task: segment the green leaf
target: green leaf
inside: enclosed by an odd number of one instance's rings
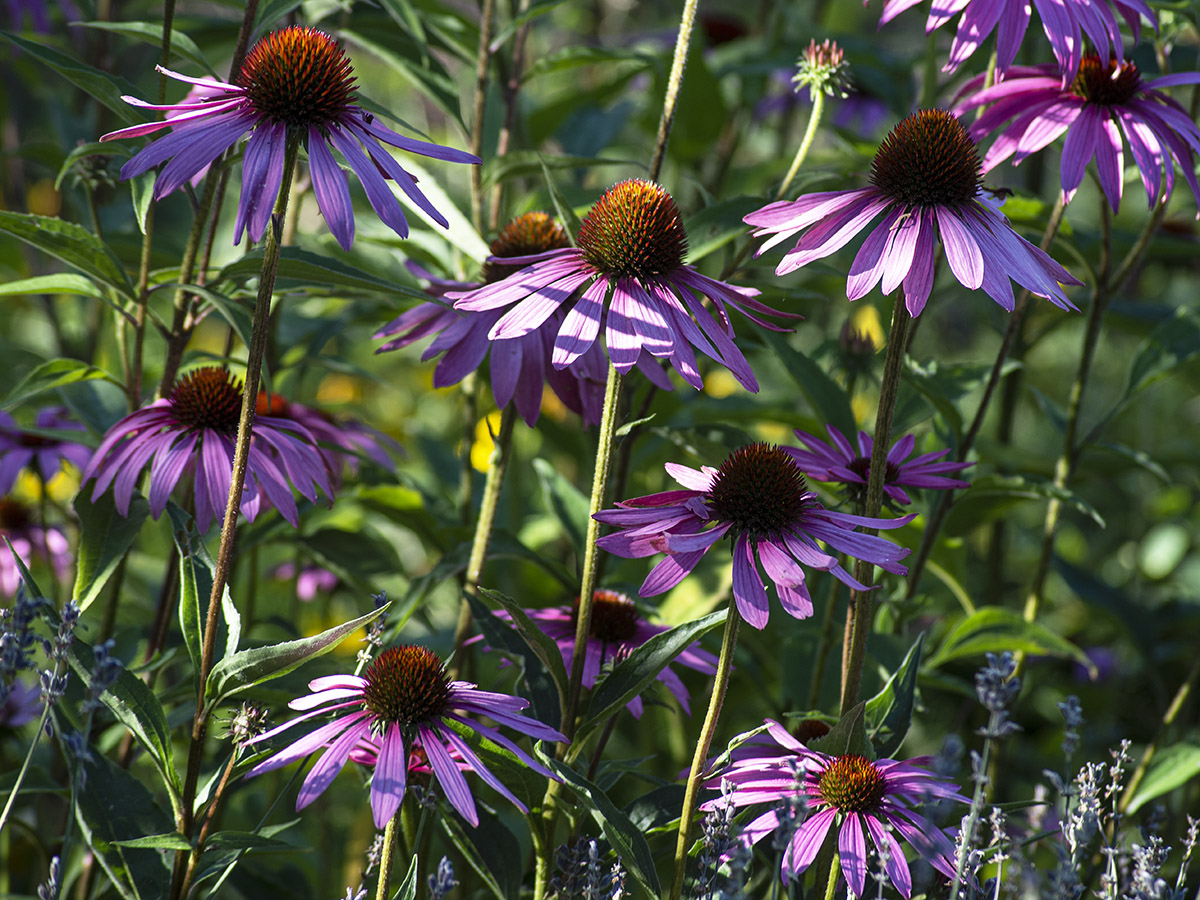
[[[0,408],[11,409],[40,394],[68,385],[84,381],[102,379],[115,384],[120,384],[104,370],[73,359],[58,358],[50,360],[39,365],[25,376],[0,402]]]
[[[584,495],[572,484],[554,469],[553,465],[545,459],[538,458],[533,461],[533,466],[538,476],[544,501],[548,509],[561,524],[566,535],[579,558],[583,556],[585,538],[589,519],[590,503],[589,498]]]
[[[416,893],[416,888],[418,864],[418,856],[414,853],[407,874],[395,894],[393,895],[392,900],[414,900]]]
[[[555,641],[545,634],[527,614],[519,603],[499,592],[481,589],[480,593],[502,606],[510,614],[510,621],[526,647],[531,651],[549,676],[559,700],[559,708],[553,719],[541,718],[545,723],[557,728],[566,705],[566,694],[568,679],[561,651]],[[512,652],[525,656],[520,647],[511,642],[509,635],[498,633],[494,627],[489,630],[488,640],[497,639],[497,646],[507,646]],[[537,670],[527,663],[526,668],[527,679]],[[472,603],[472,609],[480,602],[474,598],[468,598]],[[539,718],[545,711],[539,709]]]
[[[527,82],[544,75],[558,73],[582,66],[629,62],[640,63],[635,69],[656,67],[658,62],[654,56],[636,50],[596,46],[588,46],[580,44],[570,46],[547,54],[537,59],[530,64],[523,79]],[[761,206],[761,199],[757,204]]]
[[[0,36],[61,75],[81,90],[89,97],[98,101],[115,114],[126,125],[140,124],[146,119],[120,98],[124,95],[138,95],[137,87],[127,80],[92,67],[67,54],[48,46],[6,31],[0,31]]]
[[[1151,759],[1145,775],[1129,803],[1127,814],[1133,815],[1144,805],[1182,786],[1200,773],[1200,745],[1181,742],[1165,749]]]
[[[541,167],[544,179],[554,207],[557,220],[564,226],[568,237],[573,247],[581,225],[581,221],[571,205],[561,193],[551,175],[551,170],[543,159]]]
[[[218,662],[211,672],[205,687],[205,710],[209,711],[235,694],[261,683],[286,675],[308,661],[329,652],[342,641],[383,614],[391,604],[386,603],[378,608],[357,618],[324,631],[317,635],[263,647],[237,651]]]
[[[136,292],[119,258],[104,242],[82,227],[58,218],[17,212],[0,211],[0,231],[19,239],[65,263],[97,281],[107,284],[130,299],[135,297]]]
[[[651,638],[630,653],[629,657],[618,664],[594,686],[588,707],[586,720],[577,733],[577,739],[615,714],[632,699],[644,692],[666,666],[681,652],[701,637],[725,623],[729,610],[723,609],[695,620],[674,627]]]
[[[1180,307],[1174,316],[1155,327],[1133,360],[1125,389],[1125,399],[1164,377],[1200,353],[1200,313],[1193,309]]]
[[[637,885],[652,897],[658,897],[660,888],[653,857],[645,837],[624,812],[615,805],[601,789],[569,766],[557,760],[544,759],[547,765],[561,777],[564,783],[579,799],[587,809]]]
[[[891,758],[900,747],[910,727],[925,633],[921,632],[900,666],[890,677],[879,693],[865,703],[865,711],[868,733],[878,758]]]
[[[191,842],[181,834],[177,832],[166,833],[113,841],[114,846],[133,848],[176,850],[190,851],[192,847]]]
[[[84,158],[94,156],[129,158],[133,155],[128,146],[118,143],[96,141],[78,144],[65,156],[56,175],[54,186],[56,190],[61,189],[63,182],[76,163]]]
[[[587,169],[610,165],[635,166],[640,164],[633,160],[597,157],[545,155],[531,150],[529,151],[517,151],[484,163],[483,178],[483,186],[487,187],[519,177],[530,177],[538,174],[544,169]]]
[[[762,206],[762,198],[741,196],[714,203],[686,220],[685,225],[689,246],[686,263],[694,264],[731,241],[747,234],[748,228],[742,217]]]
[[[199,672],[201,662],[204,624],[212,591],[215,564],[202,536],[197,534],[192,516],[173,502],[169,502],[167,510],[172,523],[172,533],[179,555],[179,603],[178,614],[184,643],[192,663],[194,672]],[[228,597],[228,585],[224,594]]]
[[[84,789],[77,792],[75,814],[83,839],[98,861],[115,889],[127,900],[150,900],[167,896],[170,883],[169,856],[165,857],[156,850],[121,846],[119,842],[135,840],[150,835],[166,835],[174,832],[173,822],[155,803],[151,794],[138,778],[113,763],[103,754],[97,752],[85,763],[80,763],[67,753],[75,778],[85,777]]]
[[[277,286],[280,290],[291,287],[310,288],[315,285],[346,290],[395,293],[428,301],[428,296],[412,287],[376,276],[334,258],[317,254],[294,247],[285,247],[280,250]],[[247,254],[222,269],[219,278],[223,280],[236,280],[260,277],[262,265],[262,249]]]
[[[181,784],[174,763],[171,733],[166,714],[157,696],[138,676],[123,668],[116,680],[99,698],[120,723],[125,726],[146,751],[160,774],[165,788],[171,796],[174,806],[179,803]],[[70,649],[70,664],[80,678],[86,680],[95,667],[93,648],[77,637]]]
[[[1093,671],[1094,665],[1078,647],[1036,622],[1026,622],[1019,612],[1001,607],[986,607],[958,622],[947,635],[942,644],[925,665],[926,670],[936,669],[953,660],[969,657],[979,657],[988,652],[1002,652],[1006,650],[1071,659]]]
[[[978,477],[959,497],[947,518],[946,531],[954,536],[973,529],[982,523],[1000,518],[1024,501],[1056,499],[1089,518],[1103,529],[1107,525],[1096,509],[1072,491],[1054,486],[1051,482],[1032,481],[1022,476],[1007,476],[995,474]]]
[[[827,734],[809,741],[808,745],[811,749],[831,755],[854,755],[875,759],[874,748],[867,734],[865,722],[865,702],[861,702],[838,720]]]
[[[67,273],[51,274],[8,282],[0,285],[0,296],[47,294],[69,294],[87,296],[105,299],[102,291],[93,281],[83,276]]]
[[[546,776],[533,770],[523,761],[509,750],[494,742],[463,723],[444,718],[441,727],[454,731],[479,757],[482,763],[523,803],[530,808],[539,807],[544,797],[548,781]]]
[[[130,37],[157,48],[161,47],[163,34],[162,23],[127,21],[119,22],[92,21],[72,23],[84,27],[111,32]],[[208,62],[198,45],[187,35],[172,28],[170,34],[170,45],[172,54],[183,58],[203,68],[208,75],[217,77],[217,73]]]
[[[520,849],[511,832],[494,818],[480,811],[480,828],[472,829],[464,828],[457,816],[445,815],[439,817],[443,830],[471,867],[498,900],[516,900],[519,888],[519,875],[515,880],[511,875],[514,861],[520,859]]]
[[[375,56],[393,71],[411,83],[419,93],[429,98],[466,132],[467,128],[462,118],[460,106],[460,93],[457,82],[440,62],[428,52],[425,44],[416,42],[410,35],[381,32],[379,37],[389,37],[388,46],[347,29],[339,29],[339,38],[368,52]],[[410,169],[407,157],[402,164],[405,169]],[[420,179],[421,187],[425,187],[424,179]]]
[[[343,581],[357,585],[368,592],[373,588],[372,581],[373,577],[393,573],[401,569],[400,562],[392,545],[371,531],[361,528],[353,532],[334,528],[324,528],[310,534],[297,536],[297,543],[309,553],[318,564],[332,571]]]
[[[216,850],[284,850],[293,851],[298,849],[295,845],[289,842],[253,832],[235,831],[220,831],[213,834],[206,845],[206,853],[209,849]]]
[[[821,420],[835,426],[845,435],[855,435],[858,429],[847,393],[825,371],[823,367],[789,344],[785,336],[759,328],[758,335],[775,354],[809,401]]]
[[[73,593],[74,598],[84,611],[97,599],[110,578],[134,542],[149,511],[148,505],[142,497],[135,495],[125,516],[117,510],[111,489],[102,494],[95,502],[91,501],[92,485],[85,485],[74,498],[73,507],[81,523],[81,536],[77,554],[76,578]]]

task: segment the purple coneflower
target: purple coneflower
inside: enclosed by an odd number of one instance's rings
[[[377,353],[398,349],[430,335],[437,335],[422,355],[422,362],[444,353],[434,369],[433,384],[436,389],[456,384],[480,367],[490,349],[490,374],[495,402],[502,409],[512,402],[524,421],[532,428],[540,415],[544,384],[548,384],[567,408],[581,415],[586,425],[599,423],[608,372],[602,349],[596,344],[563,369],[551,365],[554,341],[566,315],[560,308],[538,327],[512,339],[491,341],[488,334],[505,313],[501,308],[478,312],[456,310],[440,302],[425,302],[410,309],[375,333],[376,339],[393,338],[377,349]],[[524,269],[503,264],[508,257],[522,258],[571,247],[568,235],[561,225],[545,212],[529,212],[508,222],[490,246],[491,256],[482,269],[479,282],[457,282],[440,279],[410,261],[407,265],[412,272],[430,283],[425,292],[439,298],[451,292],[464,293],[524,275]],[[639,367],[662,388],[670,389],[671,384],[654,360],[639,357]]]
[[[940,237],[951,272],[967,289],[982,289],[1008,311],[1015,306],[1011,279],[1062,308],[1074,309],[1060,285],[1081,283],[1042,251],[1018,235],[999,211],[999,203],[981,187],[981,165],[976,146],[961,122],[948,111],[921,110],[905,118],[886,136],[873,161],[869,188],[806,194],[793,201],[776,201],[745,217],[757,236],[773,235],[759,250],[758,254],[795,235],[800,238],[774,271],[781,276],[840,249],[883,213],[883,221],[870,232],[850,267],[846,291],[849,301],[866,296],[880,281],[885,295],[903,286],[908,311],[915,317],[923,310],[934,280],[934,236]]]
[[[366,457],[389,471],[395,467],[389,452],[401,453],[400,445],[387,435],[365,424],[349,418],[337,418],[327,413],[288,400],[280,395],[260,390],[256,402],[257,416],[267,416],[296,423],[306,429],[319,445],[320,451],[331,474],[332,484],[339,484],[343,466],[355,471],[360,459]]]
[[[296,563],[286,562],[274,568],[272,575],[274,579],[282,581],[296,580],[296,596],[300,601],[311,602],[320,594],[328,594],[337,589],[340,583],[338,576],[334,572],[315,564],[306,564],[301,566],[297,575]]]
[[[23,577],[12,554],[16,554],[26,566],[31,564],[35,556],[44,557],[50,565],[57,581],[63,581],[70,572],[74,559],[69,543],[62,531],[55,527],[35,524],[30,509],[19,501],[7,497],[0,499],[0,595],[7,597],[15,596]],[[4,544],[4,538],[12,544],[12,553]]]
[[[808,476],[818,481],[845,483],[850,501],[859,505],[865,498],[874,440],[864,431],[858,431],[857,451],[836,427],[826,424],[830,443],[797,428],[793,433],[809,449],[784,448]],[[902,486],[934,490],[966,488],[970,482],[945,477],[945,473],[956,472],[970,466],[970,462],[940,461],[950,450],[933,451],[907,460],[915,445],[915,436],[906,434],[893,444],[887,455],[884,488],[887,497],[898,504],[907,505],[912,501]]]
[[[854,896],[863,896],[868,865],[867,832],[884,862],[886,876],[904,897],[910,897],[913,879],[896,833],[941,873],[952,879],[955,875],[954,846],[938,828],[913,809],[926,800],[968,801],[954,784],[939,780],[926,767],[928,756],[906,760],[873,760],[850,754],[833,756],[806,748],[775,721],[767,720],[769,735],[779,747],[763,747],[761,754],[743,756],[707,779],[705,786],[718,789],[724,780],[735,786],[728,799],[708,801],[700,807],[706,810],[726,801],[741,806],[803,800],[809,814],[795,831],[783,856],[781,876],[785,882],[806,870],[815,859],[832,825],[840,819],[838,850],[841,869]],[[742,839],[749,845],[775,833],[780,824],[778,811],[772,808],[751,821],[742,831]]]
[[[369,666],[364,676],[338,675],[315,678],[309,685],[312,694],[290,701],[289,706],[305,713],[254,740],[265,741],[298,723],[332,712],[336,717],[252,768],[247,777],[283,767],[323,748],[327,749],[305,778],[297,799],[297,811],[308,805],[327,788],[353,753],[368,762],[369,750],[377,755],[369,797],[376,826],[382,829],[399,809],[407,785],[410,757],[415,742],[424,750],[428,763],[452,806],[472,825],[479,824],[474,800],[456,758],[524,812],[526,808],[485,766],[456,728],[463,725],[515,754],[529,768],[551,779],[554,775],[494,727],[477,722],[469,714],[482,715],[538,740],[564,741],[563,734],[519,713],[530,704],[521,698],[481,690],[469,682],[448,680],[443,662],[432,651],[410,644],[385,649]]]
[[[1057,69],[1064,85],[1074,77],[1082,60],[1083,34],[1097,47],[1111,52],[1120,61],[1123,57],[1123,41],[1115,12],[1119,12],[1129,26],[1135,43],[1140,37],[1140,17],[1144,16],[1157,31],[1158,25],[1154,12],[1143,0],[1032,0],[1058,63]],[[940,0],[933,4],[926,25],[926,33],[930,33],[961,12],[962,16],[944,71],[952,72],[996,31],[996,70],[1000,78],[1005,78],[1026,32],[1031,12],[1030,0]],[[880,27],[906,10],[918,4],[919,0],[886,0],[880,23]]]
[[[558,310],[570,305],[554,341],[551,361],[554,368],[565,368],[584,356],[594,344],[603,325],[608,357],[621,374],[627,373],[645,357],[666,358],[685,380],[699,390],[704,385],[696,364],[693,347],[727,367],[743,387],[757,392],[757,380],[735,342],[727,308],[733,307],[761,326],[779,330],[753,314],[784,315],[754,299],[758,290],[733,286],[706,276],[684,262],[688,240],[675,202],[663,188],[649,181],[635,179],[619,183],[608,190],[583,218],[576,246],[523,257],[489,258],[489,262],[526,266],[517,275],[467,293],[448,293],[456,309],[480,312],[507,309],[487,334],[492,341],[518,337],[542,326]]]
[[[665,626],[654,625],[645,620],[632,599],[623,594],[607,590],[595,590],[593,596],[592,615],[583,673],[583,686],[589,689],[593,687],[605,663],[611,660],[618,662],[651,638],[668,630]],[[526,609],[526,614],[559,646],[567,672],[571,670],[578,610],[578,599],[572,606]],[[673,662],[707,674],[715,673],[717,657],[696,644],[690,646],[675,657]],[[657,677],[677,700],[686,713],[690,714],[688,691],[679,676],[667,665]],[[640,718],[644,709],[641,697],[635,697],[626,705],[635,718]],[[511,617],[501,610],[495,614],[505,620]]]
[[[226,370],[216,366],[196,369],[178,381],[171,395],[125,417],[109,430],[83,473],[84,482],[95,476],[93,502],[112,485],[117,509],[127,515],[135,484],[144,466],[152,460],[148,501],[151,513],[157,519],[183,472],[190,470],[194,480],[195,516],[200,531],[206,531],[214,517],[222,522],[228,497],[242,398],[242,385]],[[326,466],[311,434],[299,423],[256,415],[249,450],[247,475],[240,512],[253,522],[265,497],[293,526],[298,526],[298,510],[288,482],[315,503],[318,487],[329,499],[334,494]]]
[[[369,202],[384,223],[403,238],[409,230],[400,204],[386,183],[391,179],[413,203],[445,228],[448,223],[417,187],[415,179],[400,166],[380,142],[417,154],[458,163],[480,163],[475,155],[403,136],[380,124],[375,117],[356,104],[355,76],[342,48],[329,36],[313,28],[291,26],[263,37],[248,54],[234,83],[185,76],[156,66],[162,74],[209,91],[204,100],[157,106],[126,95],[125,102],[147,109],[177,114],[167,120],[134,126],[104,135],[101,140],[136,137],[170,127],[173,133],[147,146],[122,167],[121,176],[125,180],[166,162],[155,183],[154,197],[160,198],[178,188],[249,132],[242,168],[242,188],[235,225],[235,243],[247,228],[253,242],[261,239],[273,209],[282,180],[286,142],[290,134],[299,136],[307,150],[313,187],[319,207],[332,233],[343,248],[352,246],[355,228],[348,181],[332,152],[335,148],[364,186]]]
[[[7,412],[0,411],[0,497],[10,492],[21,470],[35,464],[42,482],[49,482],[58,474],[65,460],[82,470],[91,459],[92,449],[82,444],[61,438],[50,437],[24,431]],[[35,428],[47,430],[66,430],[84,432],[84,427],[70,419],[62,407],[49,407],[38,411],[35,420]]]
[[[1015,67],[1001,84],[970,94],[956,109],[957,114],[992,103],[969,127],[970,134],[978,140],[999,129],[999,134],[982,160],[986,172],[1012,155],[1015,165],[1065,134],[1060,166],[1060,177],[1064,200],[1069,202],[1082,180],[1088,162],[1094,160],[1100,184],[1113,210],[1117,211],[1123,190],[1124,170],[1123,134],[1140,173],[1150,207],[1171,195],[1178,165],[1200,206],[1200,186],[1197,182],[1194,153],[1200,150],[1200,131],[1187,110],[1157,88],[1200,82],[1200,73],[1178,73],[1144,82],[1133,62],[1101,61],[1096,52],[1086,54],[1075,78],[1065,87],[1060,84],[1053,66]],[[965,83],[959,95],[967,95],[983,86],[982,77]]]
[[[646,578],[639,591],[641,597],[657,595],[677,585],[721,537],[729,536],[733,555],[732,588],[739,614],[756,629],[763,629],[769,618],[768,597],[757,570],[759,562],[773,583],[785,611],[797,619],[812,616],[813,608],[805,580],[804,566],[828,572],[855,589],[868,590],[840,565],[836,556],[821,549],[816,541],[901,575],[908,570],[898,562],[910,552],[878,537],[854,532],[857,526],[887,529],[906,524],[912,516],[890,521],[827,511],[807,487],[802,470],[785,449],[758,442],[736,450],[717,468],[703,466],[700,471],[669,462],[665,469],[686,490],[667,491],[617,503],[619,508],[595,513],[595,519],[623,530],[600,538],[597,546],[620,557],[638,558],[667,553]]]

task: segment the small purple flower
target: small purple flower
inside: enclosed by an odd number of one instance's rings
[[[685,488],[619,502],[618,509],[596,512],[595,519],[623,530],[600,538],[597,546],[620,557],[638,558],[667,553],[646,578],[639,591],[641,597],[657,595],[677,585],[720,538],[729,536],[733,555],[732,590],[739,614],[753,627],[762,630],[769,618],[768,597],[757,568],[760,562],[772,582],[787,614],[803,619],[814,613],[802,566],[832,573],[837,579],[857,590],[868,590],[846,571],[833,553],[822,550],[816,541],[900,575],[908,570],[898,562],[911,552],[881,538],[854,532],[855,527],[894,528],[911,521],[912,516],[890,521],[827,511],[807,487],[801,469],[786,449],[760,443],[746,446],[734,452],[716,469],[704,465],[699,471],[669,462],[667,472]]]
[[[744,755],[708,778],[706,787],[719,788],[724,781],[735,786],[729,797],[705,802],[700,809],[709,810],[727,801],[739,806],[775,803],[776,807],[801,798],[809,814],[794,832],[782,858],[781,876],[785,883],[811,866],[835,821],[840,821],[838,851],[842,871],[853,894],[860,898],[864,894],[868,864],[867,833],[884,862],[884,872],[896,889],[906,898],[911,895],[913,879],[896,833],[937,870],[951,879],[955,876],[954,848],[947,836],[913,808],[928,800],[968,801],[953,783],[940,780],[924,766],[931,761],[928,756],[905,760],[873,760],[850,754],[833,756],[809,749],[792,737],[780,723],[767,719],[769,737],[779,746],[762,750],[762,755]],[[776,833],[780,823],[777,807],[754,818],[741,833],[748,846]]]
[[[354,752],[365,760],[371,751],[377,756],[369,796],[376,826],[382,829],[399,809],[406,789],[413,745],[418,742],[450,803],[472,825],[479,824],[475,802],[455,756],[496,791],[527,813],[526,807],[488,770],[456,728],[465,726],[513,753],[529,768],[549,778],[557,777],[499,731],[472,718],[470,714],[486,717],[539,740],[564,741],[563,734],[519,713],[530,704],[521,698],[481,690],[469,682],[448,680],[443,662],[429,650],[415,645],[400,645],[381,652],[363,676],[337,675],[314,679],[309,685],[312,694],[290,701],[289,706],[305,713],[257,738],[256,742],[270,739],[293,725],[331,712],[336,717],[252,768],[247,778],[279,768],[327,747],[305,778],[297,799],[297,810],[304,808],[326,789]]]
[[[608,367],[600,346],[595,345],[564,369],[551,365],[554,341],[566,315],[559,309],[542,325],[518,337],[490,342],[488,334],[504,314],[502,308],[481,312],[458,311],[438,301],[418,304],[376,332],[375,339],[393,338],[377,349],[377,353],[399,349],[432,334],[436,336],[420,358],[424,361],[444,353],[434,370],[433,384],[436,389],[456,384],[480,367],[490,350],[490,374],[496,406],[504,409],[511,401],[525,422],[532,427],[540,415],[544,384],[548,384],[567,408],[582,416],[585,424],[598,424],[601,415]],[[502,264],[506,257],[523,257],[571,247],[563,226],[544,212],[529,212],[511,221],[490,245],[492,257],[481,272],[481,282],[458,282],[439,279],[413,262],[406,263],[411,272],[430,282],[425,292],[439,299],[450,292],[468,292],[511,278],[523,277],[523,268]],[[648,362],[640,368],[662,388],[670,390],[670,383],[658,365]]]
[[[668,630],[665,626],[652,625],[642,617],[632,599],[619,592],[597,589],[594,593],[591,623],[584,667],[582,685],[589,689],[593,687],[605,663],[611,660],[618,662],[651,638]],[[578,607],[577,600],[572,606],[526,609],[526,613],[558,646],[562,654],[565,668],[570,671],[572,666]],[[717,657],[697,644],[689,646],[674,658],[674,662],[700,672],[710,674],[715,673]],[[690,715],[688,692],[679,676],[667,665],[657,677],[677,699],[684,711]],[[632,699],[626,706],[636,719],[643,714],[643,702],[640,696]],[[501,610],[496,616],[507,619],[511,617]]]
[[[41,713],[42,708],[40,684],[34,683],[29,684],[18,678],[13,680],[6,694],[3,690],[4,686],[0,684],[0,694],[4,697],[0,704],[0,729],[16,729],[31,721]]]
[[[1064,309],[1075,309],[1062,290],[1062,284],[1081,284],[1049,256],[1018,235],[999,211],[999,204],[981,186],[981,164],[976,147],[963,124],[946,110],[921,110],[905,118],[886,136],[872,163],[871,185],[867,188],[806,194],[793,201],[775,201],[743,219],[756,228],[755,236],[771,235],[758,254],[795,235],[800,237],[775,270],[781,276],[839,250],[883,213],[883,221],[868,234],[849,269],[846,291],[849,301],[860,299],[881,283],[885,295],[903,286],[907,307],[913,317],[922,312],[934,282],[935,236],[940,238],[950,269],[959,282],[971,290],[981,289],[1007,310],[1013,310],[1015,300],[1010,279]]]
[[[1135,42],[1140,38],[1140,17],[1144,16],[1157,31],[1158,25],[1154,12],[1143,0],[1032,0],[1032,6],[1036,8],[1056,59],[1064,87],[1074,77],[1081,63],[1084,34],[1097,47],[1110,52],[1120,61],[1123,53],[1123,41],[1115,12],[1119,12],[1129,26]],[[932,5],[926,25],[926,33],[932,32],[961,12],[962,16],[944,71],[953,72],[996,30],[996,71],[1000,79],[1006,77],[1026,32],[1031,14],[1030,0],[940,0]],[[918,4],[920,0],[886,0],[880,23],[881,27],[906,10]]]
[[[864,499],[873,448],[873,438],[864,431],[858,431],[857,451],[835,426],[825,425],[830,437],[830,443],[797,428],[793,433],[808,449],[784,448],[808,476],[818,481],[845,483],[850,500],[857,503]],[[971,466],[970,462],[938,461],[948,453],[949,449],[927,453],[912,459],[907,459],[914,449],[916,439],[910,434],[906,434],[893,444],[887,455],[884,488],[887,497],[896,504],[909,505],[912,501],[902,486],[934,490],[943,490],[969,487],[969,482],[945,477],[945,473],[956,472]]]
[[[299,134],[307,150],[312,182],[319,208],[340,246],[349,250],[356,230],[347,178],[332,152],[336,149],[361,182],[373,209],[385,224],[403,238],[409,229],[400,204],[386,183],[390,179],[418,207],[445,228],[447,222],[382,144],[389,144],[409,152],[450,162],[479,164],[478,156],[403,136],[380,124],[375,116],[354,103],[356,95],[354,72],[340,45],[318,29],[294,26],[267,35],[250,51],[234,83],[185,76],[157,66],[164,75],[207,90],[204,100],[156,106],[126,95],[125,102],[147,109],[178,113],[167,120],[134,126],[104,135],[101,140],[137,137],[170,127],[173,133],[147,146],[122,167],[121,178],[130,178],[166,162],[155,183],[155,199],[176,190],[249,132],[242,168],[242,188],[235,225],[235,243],[247,229],[253,242],[262,238],[282,181],[286,141],[290,134]]]
[[[1012,155],[1014,166],[1065,134],[1060,165],[1060,179],[1065,202],[1072,198],[1082,180],[1087,163],[1094,161],[1099,182],[1113,210],[1117,211],[1122,194],[1125,168],[1122,137],[1129,147],[1141,177],[1150,207],[1171,195],[1178,165],[1200,207],[1200,189],[1195,172],[1195,153],[1200,151],[1200,130],[1186,109],[1157,88],[1200,82],[1200,72],[1180,73],[1143,82],[1137,67],[1133,62],[1101,61],[1096,52],[1085,54],[1077,76],[1066,87],[1060,84],[1053,66],[1016,67],[1001,84],[985,89],[982,77],[966,82],[959,95],[965,98],[954,111],[959,114],[991,104],[968,128],[976,141],[996,131],[1000,132],[982,161],[987,172]]]
[[[296,580],[296,596],[301,601],[310,602],[320,594],[332,593],[340,584],[338,576],[326,568],[313,564],[302,565],[297,576],[295,563],[285,562],[274,569],[271,576],[277,580],[286,581]]]
[[[242,388],[226,369],[207,366],[193,371],[178,381],[171,395],[125,417],[109,430],[83,473],[84,483],[94,476],[93,502],[112,485],[118,511],[127,515],[135,484],[147,463],[151,461],[149,495],[150,513],[157,519],[183,473],[190,470],[194,480],[195,514],[199,530],[206,531],[214,518],[223,522],[231,481],[233,459],[242,399]],[[288,482],[315,503],[318,489],[331,499],[333,494],[329,473],[311,434],[299,423],[258,415],[254,421],[241,512],[252,522],[265,499],[293,526],[298,526],[298,510]]]
[[[0,499],[0,596],[9,597],[15,596],[23,577],[13,556],[14,552],[26,566],[31,565],[35,556],[44,557],[49,563],[57,580],[62,582],[71,571],[74,561],[67,538],[58,527],[34,524],[30,509],[18,501],[8,497]],[[12,545],[12,553],[3,543],[5,537]]]
[[[35,465],[43,482],[48,482],[58,474],[64,461],[69,462],[81,470],[86,466],[92,455],[92,449],[82,444],[62,438],[49,437],[24,431],[7,412],[0,411],[0,496],[10,493],[20,471],[26,467]],[[84,432],[84,427],[70,419],[63,407],[49,407],[38,411],[35,420],[35,428],[47,430],[66,430]]]
[[[22,31],[28,18],[34,32],[41,34],[50,34],[52,30],[47,0],[6,0],[6,5],[9,15],[9,28],[18,33]],[[65,21],[77,23],[81,16],[78,7],[69,0],[58,0],[57,5]]]
[[[527,266],[514,276],[467,293],[447,293],[457,309],[478,312],[506,310],[486,335],[493,341],[519,337],[541,327],[558,311],[569,306],[553,344],[551,363],[558,370],[574,364],[594,346],[603,325],[608,356],[615,368],[624,375],[637,365],[650,375],[654,358],[667,359],[684,380],[699,390],[703,385],[693,350],[700,351],[725,366],[744,387],[755,392],[759,387],[750,366],[735,342],[727,308],[732,307],[764,327],[781,330],[754,315],[786,315],[755,300],[758,290],[735,287],[704,275],[683,262],[688,240],[674,199],[656,183],[634,179],[612,186],[583,218],[576,246],[523,257],[489,258],[489,262]]]

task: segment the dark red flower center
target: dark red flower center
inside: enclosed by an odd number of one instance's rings
[[[281,395],[260,390],[256,400],[256,415],[287,418],[289,411],[289,402]]]
[[[292,128],[323,127],[338,120],[355,100],[355,79],[352,66],[339,45],[325,33],[313,28],[294,26],[271,33],[261,39],[248,54],[235,82],[244,89],[256,113]]]
[[[491,256],[500,257],[513,257],[528,256],[571,246],[565,228],[545,212],[535,211],[516,217],[504,227],[490,245]],[[482,268],[481,275],[483,282],[489,284],[499,281],[519,270],[517,267],[488,262]]]
[[[219,367],[204,367],[193,371],[179,380],[169,398],[177,418],[191,428],[212,430],[231,437],[237,435],[242,401],[242,386],[226,369]]]
[[[585,216],[581,224],[577,242],[585,260],[602,274],[613,278],[630,277],[645,280],[673,272],[681,266],[687,251],[687,236],[674,199],[660,185],[644,180],[634,179],[616,184],[605,193]]]
[[[859,456],[852,460],[846,467],[865,480],[869,478],[870,461],[870,457]],[[898,466],[891,462],[886,462],[884,480],[885,484],[889,484],[894,483],[899,476],[900,470]]]
[[[895,126],[882,143],[872,162],[871,183],[887,196],[907,206],[926,207],[959,207],[971,202],[978,192],[982,176],[982,166],[976,145],[961,122],[947,110],[933,109],[914,112]]]
[[[385,649],[369,666],[364,676],[363,707],[374,715],[380,724],[398,724],[404,729],[435,718],[447,710],[450,687],[443,661],[429,649],[415,645],[402,645]]]
[[[1140,92],[1142,85],[1141,76],[1135,64],[1129,61],[1122,63],[1113,60],[1103,63],[1096,52],[1090,52],[1084,55],[1078,72],[1071,86],[1071,91],[1087,103],[1108,107],[1124,105]]]
[[[830,804],[843,812],[870,812],[877,809],[879,803],[886,793],[887,783],[883,773],[869,760],[859,755],[843,755],[832,760],[818,778],[819,794]]]
[[[9,498],[2,498],[0,502],[0,532],[9,533],[25,530],[32,523],[29,509],[23,504]]]
[[[640,618],[634,601],[624,594],[606,590],[595,590],[593,596],[593,603],[589,634],[591,638],[607,644],[621,644],[634,639]],[[574,605],[572,620],[575,621],[578,610],[578,598]]]
[[[715,519],[734,523],[730,534],[746,534],[753,538],[779,533],[797,520],[807,504],[807,486],[802,472],[790,455],[778,447],[764,443],[754,443],[734,451],[720,466],[707,499],[709,510]]]

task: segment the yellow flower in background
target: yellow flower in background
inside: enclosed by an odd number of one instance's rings
[[[475,436],[471,449],[470,456],[471,464],[477,471],[486,472],[489,466],[490,459],[495,446],[494,437],[499,431],[501,420],[501,413],[497,409],[478,421],[475,430]]]
[[[869,338],[875,348],[883,348],[886,343],[886,335],[883,329],[878,311],[874,305],[867,304],[854,307],[850,319],[850,328],[854,331]]]

